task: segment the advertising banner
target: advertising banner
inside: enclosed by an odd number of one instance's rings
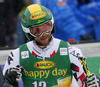
[[[88,57],[86,60],[87,65],[90,71],[90,73],[94,73],[98,76],[100,77],[100,57],[90,57],[92,58]]]

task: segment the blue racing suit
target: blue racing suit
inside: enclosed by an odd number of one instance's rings
[[[91,35],[91,39],[94,40],[100,40],[100,0],[67,0],[68,5],[69,5],[73,12],[75,16],[78,20],[80,23],[84,25],[87,32],[88,33]]]

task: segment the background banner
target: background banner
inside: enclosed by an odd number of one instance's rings
[[[88,57],[86,60],[87,65],[90,71],[90,73],[94,73],[98,76],[100,77],[100,57]]]

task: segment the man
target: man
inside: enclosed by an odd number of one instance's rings
[[[2,33],[0,35],[0,47],[10,46],[11,47],[15,47],[15,43],[17,38],[16,39],[17,29],[16,30],[17,23],[17,17],[19,13],[20,12],[24,5],[24,1],[22,0],[15,0],[17,1],[13,0],[0,0],[0,31],[2,31]]]
[[[4,76],[3,77],[1,66],[0,68],[0,87],[14,87],[13,84],[15,84],[17,85],[17,87],[18,87],[18,84],[19,83],[16,84],[16,79],[21,78],[19,77],[23,74],[20,74],[23,72],[24,68],[25,67],[17,67],[17,71],[14,67],[9,73],[7,72],[8,73]]]
[[[79,85],[79,87],[84,87],[83,79],[84,77],[84,81],[88,87],[95,86],[98,86],[100,84],[96,81],[100,81],[99,80],[95,74],[89,74],[85,61],[80,49],[74,47],[69,44],[68,43],[61,40],[57,39],[52,36],[52,32],[53,34],[55,30],[54,27],[54,22],[53,17],[50,11],[50,10],[43,6],[36,4],[32,4],[27,7],[23,13],[22,16],[21,20],[22,20],[21,24],[26,36],[30,41],[11,52],[5,65],[3,73],[4,72],[8,72],[5,70],[12,70],[11,67],[18,66],[16,65],[23,66],[26,68],[22,75],[22,79],[23,81],[24,87],[70,87],[71,85],[72,76],[74,75],[74,76],[77,81]],[[93,78],[94,79],[89,82],[88,81]]]

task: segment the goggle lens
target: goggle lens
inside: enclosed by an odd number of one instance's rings
[[[30,27],[30,34],[35,37],[39,37],[43,35],[45,32],[46,34],[51,32],[53,27],[52,23],[53,22],[49,21],[44,24],[40,26],[34,26]]]

